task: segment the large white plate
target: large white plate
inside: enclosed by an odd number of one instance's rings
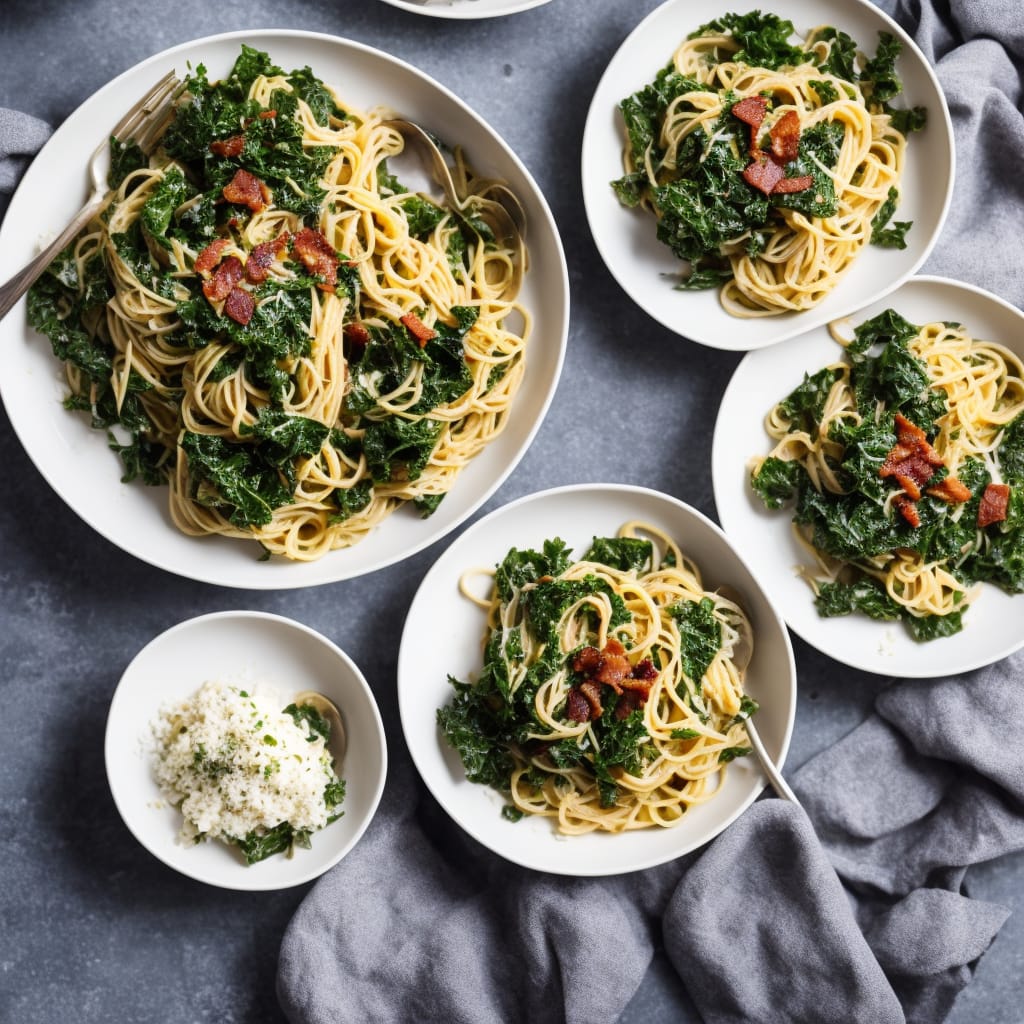
[[[962,672],[996,661],[1024,645],[1024,597],[1011,597],[992,584],[983,584],[980,594],[964,614],[964,629],[956,635],[923,643],[914,641],[901,623],[879,622],[860,615],[822,619],[815,610],[811,588],[794,570],[809,559],[791,532],[791,515],[785,510],[767,511],[749,485],[748,459],[768,452],[772,444],[764,429],[764,416],[809,374],[836,360],[842,353],[825,326],[771,350],[751,353],[742,360],[723,396],[715,429],[712,454],[713,489],[719,517],[724,529],[794,631],[813,646],[838,661],[869,672],[900,677],[929,678]],[[911,322],[953,321],[962,322],[974,337],[999,342],[1024,358],[1024,313],[982,289],[945,279],[924,276],[911,279],[891,294],[848,318],[855,325],[891,307]]]
[[[436,723],[436,710],[451,700],[449,673],[464,682],[477,677],[481,664],[481,643],[485,630],[485,613],[459,592],[459,576],[473,567],[494,568],[512,547],[539,548],[546,539],[560,537],[580,554],[595,536],[611,536],[627,520],[638,519],[665,530],[698,564],[706,588],[728,584],[740,591],[754,631],[754,653],[746,679],[746,690],[761,703],[756,724],[770,754],[780,766],[787,753],[795,707],[795,670],[787,631],[750,573],[717,526],[691,507],[663,493],[627,485],[585,484],[544,491],[520,499],[489,514],[460,535],[426,575],[412,603],[403,632],[398,664],[398,696],[402,725],[410,753],[428,788],[450,816],[475,839],[509,860],[529,868],[567,875],[610,875],[641,869],[670,860],[707,842],[729,825],[758,795],[766,782],[751,757],[732,762],[721,790],[709,803],[691,808],[676,828],[560,837],[549,820],[528,817],[514,824],[500,816],[505,799],[488,787],[468,782],[459,755],[447,744]]]
[[[843,5],[825,0],[779,0],[768,5],[771,12],[791,21],[800,34],[825,23],[848,32],[867,52],[874,53],[878,31],[889,31],[904,43],[898,64],[907,106],[922,105],[928,110],[928,126],[909,139],[897,219],[913,221],[905,251],[867,247],[830,295],[813,309],[774,317],[739,319],[723,311],[717,289],[689,292],[674,288],[681,262],[656,238],[654,220],[646,210],[629,210],[619,203],[609,183],[622,175],[624,132],[617,104],[650,81],[669,62],[677,45],[691,32],[728,10],[744,12],[755,4],[724,4],[719,0],[669,0],[652,13],[627,37],[601,78],[590,107],[583,138],[582,177],[586,211],[595,242],[610,271],[629,296],[660,324],[691,340],[719,349],[747,351],[774,344],[854,311],[896,287],[918,269],[930,253],[945,218],[951,196],[954,162],[952,127],[942,90],[922,53],[898,25],[867,0],[848,0]]]
[[[549,3],[551,0],[382,0],[392,6],[423,15],[440,18],[457,19],[481,19],[507,15],[523,11]]]
[[[257,543],[213,537],[192,539],[179,532],[169,520],[166,489],[120,484],[120,460],[108,449],[104,433],[89,429],[86,417],[64,411],[60,404],[67,390],[48,341],[27,327],[24,301],[0,323],[0,347],[5,355],[0,392],[15,430],[31,459],[56,492],[93,528],[127,552],[173,573],[220,585],[258,589],[282,589],[333,582],[386,566],[436,541],[474,512],[507,477],[529,446],[549,406],[561,369],[568,329],[568,278],[562,246],[550,210],[530,174],[497,134],[451,92],[404,62],[361,44],[332,37],[301,32],[248,31],[201,39],[170,49],[130,69],[91,97],[60,127],[29,168],[10,205],[0,233],[0,280],[8,279],[38,250],[38,242],[60,230],[85,199],[88,156],[134,99],[172,67],[181,74],[202,61],[212,77],[227,73],[244,42],[269,52],[276,62],[288,68],[309,66],[353,105],[363,108],[385,105],[435,130],[445,140],[462,144],[470,160],[484,173],[507,180],[523,202],[529,220],[530,269],[520,299],[534,316],[534,332],[527,351],[527,371],[504,432],[462,472],[433,517],[422,520],[412,508],[400,510],[355,547],[330,553],[315,563],[260,562]]]
[[[249,891],[280,889],[311,881],[342,859],[363,834],[379,804],[386,776],[387,752],[382,722],[372,692],[358,668],[342,650],[311,628],[277,615],[251,611],[225,611],[186,620],[156,637],[137,654],[124,672],[111,702],[105,736],[106,769],[114,801],[128,828],[152,854],[182,874],[219,887]],[[234,849],[218,841],[184,846],[176,839],[181,826],[181,813],[164,801],[151,769],[152,725],[163,706],[189,697],[210,679],[289,699],[305,689],[321,692],[338,706],[346,731],[347,745],[340,773],[347,786],[340,819],[311,836],[311,849],[296,849],[293,856],[276,855],[247,867]]]

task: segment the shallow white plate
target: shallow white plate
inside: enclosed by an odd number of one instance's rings
[[[453,19],[481,19],[507,15],[523,11],[549,3],[551,0],[382,0],[392,6],[426,16]]]
[[[655,221],[648,211],[621,206],[609,183],[621,176],[624,135],[618,103],[653,80],[656,73],[669,62],[676,47],[689,33],[728,10],[745,11],[756,5],[723,5],[721,0],[669,0],[644,19],[621,46],[601,78],[590,107],[583,138],[582,173],[585,208],[595,242],[609,270],[629,296],[658,322],[680,335],[710,347],[744,351],[768,346],[851,312],[891,290],[916,271],[930,253],[947,213],[953,181],[954,156],[951,121],[940,86],[921,52],[899,26],[867,0],[848,0],[843,5],[823,0],[779,0],[768,5],[771,12],[791,21],[799,34],[826,23],[849,33],[870,55],[875,52],[878,31],[889,31],[903,42],[904,49],[897,65],[905,90],[899,102],[928,108],[928,126],[909,139],[897,219],[913,221],[905,251],[867,247],[833,292],[814,309],[772,317],[739,320],[723,310],[716,289],[691,292],[675,289],[681,263],[655,236]]]
[[[449,674],[465,682],[479,675],[486,614],[458,591],[461,573],[474,567],[491,568],[501,562],[511,547],[539,549],[544,540],[560,536],[579,555],[595,536],[612,536],[626,520],[638,519],[665,530],[697,562],[706,588],[729,584],[741,593],[754,630],[754,653],[746,679],[746,690],[761,703],[756,724],[770,754],[781,766],[788,748],[796,701],[795,669],[787,631],[750,573],[717,526],[694,509],[663,493],[625,485],[585,484],[544,491],[520,499],[489,514],[460,535],[426,575],[412,603],[403,632],[398,665],[398,695],[402,726],[413,760],[434,797],[463,829],[497,854],[525,867],[566,875],[611,875],[642,869],[671,860],[702,845],[726,828],[759,794],[766,782],[752,757],[731,763],[724,785],[710,802],[690,809],[677,827],[616,834],[558,835],[550,820],[528,816],[515,824],[500,816],[506,800],[495,790],[467,781],[459,754],[448,745],[436,723],[436,710],[451,700]]]
[[[0,281],[11,277],[38,249],[39,240],[55,235],[85,199],[88,155],[131,102],[171,68],[185,75],[189,64],[205,63],[211,78],[227,73],[244,42],[269,52],[286,69],[309,65],[319,77],[337,87],[343,99],[360,108],[385,105],[433,129],[446,141],[462,143],[470,160],[483,173],[507,180],[524,204],[529,222],[530,272],[526,275],[521,301],[534,315],[534,332],[527,351],[527,371],[504,432],[465,469],[434,515],[424,520],[410,507],[390,516],[375,533],[352,548],[333,552],[313,563],[259,562],[261,550],[255,542],[184,536],[170,522],[166,489],[120,484],[121,460],[108,449],[104,433],[90,429],[85,415],[67,413],[60,404],[66,393],[62,372],[47,340],[27,327],[23,302],[0,323],[0,348],[5,354],[0,393],[22,445],[50,485],[89,525],[124,550],[149,563],[190,578],[231,587],[282,589],[340,581],[390,564],[436,541],[474,512],[506,478],[529,446],[549,406],[561,369],[568,329],[569,299],[565,259],[553,218],[534,180],[497,134],[452,93],[408,64],[364,45],[332,37],[299,32],[253,31],[211,37],[182,45],[142,62],[101,89],[65,121],[29,168],[0,228]]]
[[[127,666],[111,702],[105,737],[106,770],[114,801],[126,825],[144,847],[166,864],[185,875],[219,887],[249,891],[282,889],[314,879],[342,859],[360,838],[375,813],[383,791],[387,761],[385,738],[379,711],[366,679],[347,655],[324,636],[299,623],[277,615],[252,611],[227,611],[204,615],[178,624],[149,642]],[[164,802],[151,770],[152,742],[151,725],[164,705],[192,696],[209,679],[281,695],[286,703],[301,690],[317,690],[339,707],[348,740],[340,774],[347,784],[342,817],[311,837],[311,850],[296,849],[293,856],[277,855],[247,867],[235,849],[217,841],[185,846],[176,840],[182,823],[179,811]]]
[[[956,635],[923,643],[914,641],[901,623],[875,621],[861,614],[825,619],[816,614],[811,587],[795,574],[795,566],[808,563],[808,555],[792,535],[790,511],[768,511],[749,485],[748,459],[768,452],[772,444],[764,429],[764,418],[770,408],[800,384],[805,373],[813,373],[840,357],[842,351],[825,326],[768,351],[750,353],[741,361],[724,395],[717,418],[712,451],[713,488],[719,518],[728,535],[794,631],[814,647],[838,661],[869,672],[900,677],[928,678],[963,672],[996,661],[1024,645],[1024,597],[1012,597],[993,585],[985,584],[964,615],[964,629]],[[969,285],[944,279],[924,276],[911,279],[890,295],[848,318],[853,326],[891,307],[911,322],[959,321],[976,337],[1001,343],[1024,358],[1024,313],[993,295]]]

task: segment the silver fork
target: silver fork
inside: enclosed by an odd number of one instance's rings
[[[89,168],[93,191],[86,203],[60,234],[19,272],[0,288],[0,320],[4,317],[38,278],[50,263],[105,204],[109,191],[104,170],[104,159],[110,143],[108,137],[99,144],[90,159]],[[166,127],[181,86],[180,80],[174,72],[169,72],[141,99],[133,105],[109,135],[121,143],[134,142],[146,156],[153,150]]]

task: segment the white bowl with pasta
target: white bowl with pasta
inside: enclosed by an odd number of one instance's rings
[[[27,453],[59,496],[92,527],[126,552],[168,571],[213,584],[256,589],[282,589],[334,582],[387,566],[433,543],[472,514],[507,477],[529,446],[549,406],[560,374],[568,331],[568,282],[564,254],[550,210],[528,171],[499,136],[453,93],[403,61],[357,42],[305,32],[264,30],[231,33],[185,43],[141,62],[98,91],[65,121],[29,167],[9,207],[0,232],[0,278],[7,279],[34,254],[40,241],[60,230],[84,199],[89,154],[126,107],[172,67],[182,77],[203,64],[211,81],[227,75],[245,45],[264,52],[283,69],[311,68],[315,76],[335,89],[344,108],[405,117],[433,130],[453,147],[459,143],[479,174],[505,181],[521,201],[527,218],[530,266],[516,300],[503,300],[502,322],[516,338],[529,334],[519,388],[494,432],[483,428],[496,409],[449,402],[429,410],[442,434],[427,470],[380,476],[370,508],[395,506],[386,491],[414,480],[418,487],[428,474],[447,494],[428,518],[406,500],[348,546],[287,551],[263,562],[258,532],[245,523],[240,537],[232,518],[211,507],[198,480],[183,484],[181,449],[175,448],[174,418],[162,413],[176,490],[187,502],[169,498],[169,488],[119,483],[124,470],[102,431],[89,429],[89,414],[60,409],[70,385],[46,338],[27,325],[24,305],[13,309],[0,326],[7,363],[0,390],[12,424]],[[290,535],[304,547],[310,535],[335,534],[366,513],[341,515],[322,500],[326,492],[318,485],[293,489],[290,500],[273,510],[273,525],[297,512]],[[317,322],[317,351],[311,359],[293,359],[295,375],[319,374],[324,396],[345,379],[339,325],[325,313]],[[330,431],[315,460],[305,459],[298,472],[321,459],[332,478],[339,464],[333,449],[341,418],[309,408],[308,416]],[[229,423],[211,422],[205,410],[197,420],[242,449],[249,442]],[[411,287],[398,291],[422,313],[444,289],[418,293]],[[148,335],[180,329],[163,321],[177,311],[140,318]],[[393,174],[419,170],[420,160],[389,164]],[[234,372],[241,393],[249,393],[247,363]],[[476,371],[480,365],[467,341],[465,365]],[[336,348],[323,373],[317,361],[326,348]],[[231,422],[250,427],[252,407]],[[190,436],[183,412],[179,411],[181,441]],[[486,384],[487,396],[515,375],[511,371],[495,385]],[[445,423],[472,421],[466,430],[447,429]],[[332,202],[317,215],[331,218],[338,212]],[[393,134],[389,153],[394,158],[401,138]],[[173,383],[160,396],[188,391]],[[322,309],[343,300],[329,293]],[[118,423],[114,433],[123,445],[125,432]],[[134,358],[142,345],[125,345]]]
[[[750,485],[752,467],[768,456],[778,442],[766,429],[767,415],[810,375],[843,360],[843,350],[825,326],[768,351],[749,353],[738,366],[724,394],[715,427],[712,456],[712,473],[716,506],[724,529],[796,634],[829,657],[863,671],[904,678],[929,678],[959,673],[987,665],[1024,646],[1024,598],[985,581],[963,589],[955,582],[949,596],[962,618],[962,628],[951,635],[918,641],[902,621],[870,618],[860,613],[823,617],[818,613],[811,581],[824,582],[841,566],[816,557],[793,527],[793,502],[769,511]],[[957,354],[936,354],[934,380],[945,379],[951,388],[974,389],[969,383],[976,365],[980,379],[978,413],[970,415],[964,435],[999,435],[999,424],[1024,409],[1024,384],[1020,368],[1024,355],[1024,313],[978,287],[936,277],[914,277],[890,294],[834,324],[837,335],[847,340],[858,325],[891,309],[913,325],[923,327],[922,336],[963,335],[971,345],[993,343],[1009,350],[1009,358],[976,359],[956,338]],[[903,567],[897,588],[918,616],[929,609],[937,589],[932,570],[942,583],[945,562],[915,558],[909,549],[896,552]],[[960,449],[955,428],[951,446],[935,440],[938,449]],[[920,587],[912,587],[909,574],[913,569],[920,577]],[[976,445],[950,459],[974,456]],[[1002,381],[989,369],[1001,366]],[[948,613],[936,604],[936,614]]]
[[[502,562],[510,548],[540,550],[545,542],[559,537],[579,557],[596,537],[614,537],[625,522],[638,522],[672,539],[700,573],[701,585],[715,602],[719,586],[736,596],[751,625],[754,652],[743,678],[743,691],[761,705],[754,719],[771,755],[781,766],[788,750],[796,701],[796,674],[787,631],[748,569],[716,525],[683,502],[656,491],[627,485],[581,484],[535,493],[493,511],[464,532],[429,570],[412,602],[403,632],[398,665],[398,695],[403,730],[414,762],[428,787],[450,816],[470,835],[506,859],[526,867],[565,875],[613,875],[664,863],[704,844],[728,826],[759,794],[767,782],[751,757],[738,757],[697,784],[702,796],[669,824],[565,834],[556,818],[529,812],[516,821],[508,817],[509,794],[468,780],[466,768],[438,725],[438,710],[450,705],[453,695],[449,674],[462,682],[475,681],[480,675],[487,613],[467,592],[482,598],[494,582],[487,572]],[[650,708],[669,706],[660,696],[649,701]]]
[[[147,850],[172,869],[199,881],[226,889],[257,891],[282,889],[311,881],[339,862],[364,834],[380,803],[387,770],[387,750],[382,721],[372,691],[356,664],[328,638],[299,622],[271,613],[235,610],[207,614],[184,621],[159,634],[136,654],[121,677],[109,709],[104,746],[107,776],[115,804],[127,827]],[[347,740],[341,765],[333,765],[345,788],[340,817],[311,833],[308,848],[294,847],[291,853],[279,852],[248,866],[236,846],[212,839],[193,844],[183,838],[183,816],[158,780],[156,769],[164,721],[197,695],[206,683],[222,685],[282,712],[303,691],[318,691],[338,708]]]
[[[656,237],[656,218],[650,209],[623,205],[611,183],[625,174],[624,154],[628,149],[620,102],[650,84],[692,32],[729,12],[743,13],[748,7],[709,0],[667,0],[634,29],[608,64],[591,101],[583,139],[582,178],[586,212],[599,253],[624,291],[656,321],[683,337],[714,348],[745,351],[772,345],[860,308],[899,285],[923,264],[938,237],[950,203],[954,169],[952,126],[943,93],[927,60],[903,30],[869,0],[855,0],[839,6],[819,0],[779,0],[764,11],[792,23],[796,41],[823,25],[847,34],[869,56],[874,54],[882,31],[903,45],[895,67],[904,89],[890,104],[897,108],[925,107],[927,127],[902,137],[869,116],[862,99],[844,95],[842,74],[822,88],[813,82],[829,76],[805,64],[798,74],[760,72],[710,83],[708,97],[735,84],[735,99],[767,93],[777,97],[761,129],[788,110],[800,120],[801,139],[810,126],[845,125],[842,153],[828,173],[837,186],[838,212],[827,217],[788,213],[781,202],[765,240],[749,229],[737,236],[726,232],[714,259],[734,276],[723,286],[681,291],[679,284],[689,266]],[[871,219],[894,184],[900,194],[893,220],[913,222],[902,249],[863,244],[871,232]],[[678,59],[685,75],[704,74],[700,49]],[[737,145],[748,129],[729,121]],[[749,155],[774,168],[754,142]],[[716,122],[707,146],[717,145],[721,122]],[[801,157],[805,170],[813,170],[813,158]],[[775,187],[775,191],[799,191],[795,177],[790,188]],[[721,99],[706,114],[717,118]],[[748,178],[753,196],[761,195]],[[703,114],[695,122],[703,130]]]

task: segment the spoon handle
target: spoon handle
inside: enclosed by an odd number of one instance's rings
[[[761,766],[776,794],[781,798],[799,805],[799,800],[771,759],[750,717],[747,717],[744,722],[748,737]]]

